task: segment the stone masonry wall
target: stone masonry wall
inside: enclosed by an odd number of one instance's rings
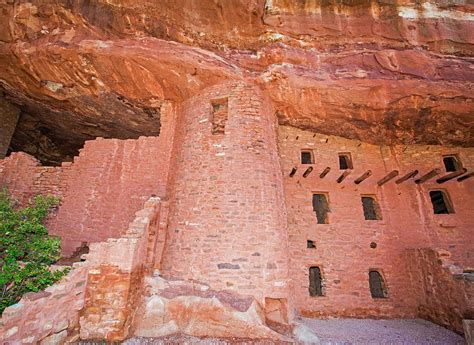
[[[71,272],[59,282],[38,293],[28,293],[24,295],[20,302],[5,309],[0,320],[0,344],[38,344],[43,340],[47,344],[58,344],[63,342],[69,335],[73,336],[77,331],[79,324],[79,314],[84,305],[87,270],[85,263],[77,263]]]
[[[125,231],[135,212],[142,208],[144,202],[152,195],[162,196],[166,195],[169,165],[172,143],[172,137],[174,125],[174,109],[169,105],[163,105],[161,115],[162,129],[159,137],[141,137],[136,140],[98,139],[86,142],[85,147],[74,160],[73,168],[68,179],[68,187],[56,218],[51,229],[53,234],[59,235],[64,239],[63,252],[66,256],[72,254],[76,248],[80,246],[82,242],[96,242],[105,240],[112,237],[119,237]]]
[[[276,125],[272,110],[259,90],[242,82],[217,86],[207,89],[181,105],[176,137],[175,158],[171,186],[169,223],[164,254],[161,265],[164,278],[173,277],[206,283],[214,290],[233,290],[239,293],[256,297],[259,302],[263,302],[264,297],[287,298],[288,292],[287,239],[282,184],[276,146]],[[223,133],[212,134],[211,112],[213,99],[221,100],[228,97],[228,116]]]
[[[283,126],[279,130],[279,146],[288,215],[290,274],[293,280],[292,291],[296,299],[296,308],[302,315],[362,317],[413,317],[417,315],[420,298],[418,287],[412,285],[409,275],[411,264],[407,261],[405,250],[409,248],[441,248],[451,251],[454,264],[468,268],[474,266],[473,234],[474,177],[459,183],[455,179],[443,184],[436,184],[436,178],[445,175],[442,159],[442,154],[458,154],[467,171],[474,171],[474,149],[432,146],[381,147]],[[448,192],[455,210],[455,214],[433,214],[428,190],[441,188]],[[311,198],[314,192],[327,193],[329,201],[329,224],[317,224]],[[388,298],[374,299],[370,295],[368,275],[369,269],[378,269],[384,277],[388,290]],[[361,202],[361,195],[374,195],[380,205],[382,220],[365,220]],[[313,265],[321,268],[324,287],[324,296],[310,297],[308,269]],[[412,178],[398,185],[394,181],[414,169],[420,170],[417,178],[435,168],[441,168],[442,174],[418,186]],[[340,184],[335,181],[344,171],[339,169],[338,153],[351,153],[354,169]],[[303,148],[312,150],[315,162],[310,165],[300,164],[300,152]],[[399,176],[379,187],[376,182],[395,169],[400,171]],[[371,170],[373,175],[358,185],[353,182],[367,170]],[[322,179],[319,175],[328,166],[332,170]],[[315,168],[305,179],[302,174],[309,167]],[[307,240],[313,240],[316,248],[307,248]],[[294,166],[298,169],[292,178],[289,174]]]
[[[420,299],[418,305],[418,315],[429,320],[460,333],[463,331],[462,320],[474,318],[474,282],[472,279],[472,274],[466,274],[461,271],[456,273],[456,267],[451,265],[449,258],[444,256],[449,253],[442,251],[438,252],[430,249],[408,249],[405,256],[408,263],[408,270],[413,286],[416,287]]]
[[[87,141],[73,163],[64,163],[59,167],[41,167],[36,159],[24,153],[13,153],[8,157],[0,161],[0,187],[7,186],[16,200],[23,203],[36,194],[51,194],[61,198],[61,204],[56,216],[51,218],[49,222],[50,234],[62,236],[62,249],[65,256],[71,255],[82,242],[96,242],[105,240],[111,237],[119,237],[126,229],[134,214],[151,195],[165,196],[167,192],[168,175],[174,131],[174,107],[170,104],[163,104],[161,112],[161,132],[159,137],[141,137],[135,140],[101,139]]]
[[[25,153],[20,152],[13,153],[8,157],[0,161],[0,188],[6,187],[10,192],[13,199],[23,205],[32,197],[39,194],[44,195],[53,195],[61,198],[65,192],[67,176],[69,171],[70,163],[65,163],[60,167],[51,167],[41,166],[38,160]]]
[[[160,224],[160,213],[161,203],[159,198],[151,198],[145,204],[144,208],[136,213],[136,217],[129,225],[127,230],[121,238],[113,238],[103,242],[91,244],[90,253],[86,256],[89,267],[86,291],[85,306],[80,321],[80,335],[82,339],[95,339],[111,341],[117,341],[125,339],[129,334],[142,294],[143,277],[146,270],[147,257],[150,253],[149,248],[153,246],[152,236],[156,241],[156,234]]]

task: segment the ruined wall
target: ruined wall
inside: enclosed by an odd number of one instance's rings
[[[287,277],[287,237],[285,225],[285,211],[282,194],[282,184],[277,153],[275,120],[271,109],[259,90],[242,82],[213,87],[183,103],[179,110],[182,116],[177,127],[175,161],[171,184],[169,224],[165,249],[161,266],[164,277],[175,277],[207,283],[214,290],[226,289],[238,291],[241,295],[251,295],[263,302],[263,297],[286,298],[288,292]],[[221,125],[222,105],[227,103],[228,112],[224,130],[217,128]],[[213,116],[218,116],[219,126],[213,126]]]
[[[413,285],[416,289],[420,299],[418,309],[419,316],[461,333],[463,329],[462,322],[463,319],[472,319],[474,316],[474,282],[472,278],[472,273],[452,272],[452,268],[449,262],[449,258],[443,257],[443,251],[439,252],[429,249],[411,249],[406,251],[405,255],[408,265],[408,273],[411,279]]]
[[[162,131],[160,137],[141,137],[135,140],[104,139],[100,138],[86,143],[79,156],[75,158],[73,163],[63,163],[61,167],[48,167],[40,166],[38,161],[25,153],[15,153],[0,162],[0,186],[7,186],[15,199],[23,203],[36,194],[53,195],[61,197],[61,204],[56,216],[49,220],[50,233],[62,236],[62,249],[65,256],[71,255],[82,242],[99,242],[111,237],[119,237],[126,229],[134,214],[151,195],[165,196],[167,192],[167,182],[174,124],[174,109],[168,104],[162,111]]]
[[[79,313],[84,305],[87,271],[85,263],[77,263],[72,271],[59,282],[38,293],[31,292],[24,295],[20,302],[5,309],[0,322],[0,343],[5,344],[39,344],[42,340],[47,344],[60,344],[69,336],[74,336],[79,326]]]
[[[455,179],[442,184],[436,184],[436,178],[445,175],[442,159],[442,154],[458,154],[466,169],[473,171],[474,150],[439,146],[418,146],[382,147],[283,126],[279,130],[279,145],[288,214],[288,229],[290,241],[290,275],[293,280],[292,290],[296,297],[297,310],[305,315],[333,315],[357,317],[371,316],[412,317],[418,314],[419,296],[407,273],[410,265],[405,258],[405,248],[443,248],[451,252],[453,263],[470,268],[474,265],[474,235],[472,231],[474,198],[472,194],[474,178],[459,182]],[[455,210],[455,214],[434,214],[429,195],[430,189],[441,189],[448,191]],[[327,193],[330,208],[329,224],[317,224],[311,198],[314,192]],[[368,275],[369,269],[379,269],[385,279],[388,290],[388,298],[373,299],[370,295]],[[321,267],[324,288],[324,297],[310,297],[308,271],[311,266]],[[365,220],[361,200],[362,195],[375,195],[381,210],[382,220]],[[435,168],[439,168],[443,171],[433,179],[417,186],[412,178],[398,185],[394,181],[414,169],[420,170],[417,178]],[[335,182],[344,171],[339,169],[338,153],[351,153],[354,169],[341,183]],[[300,152],[303,148],[312,150],[315,162],[310,165],[300,164]],[[399,176],[379,187],[376,182],[395,169],[400,171]],[[367,170],[371,170],[373,175],[358,185],[353,182]],[[305,179],[302,175],[307,167],[315,168]],[[328,166],[332,170],[322,179],[319,175]],[[307,240],[313,240],[316,248],[307,248]],[[294,166],[298,169],[292,178],[289,174]]]
[[[60,236],[64,239],[63,246],[63,254],[69,255],[84,242],[96,242],[105,240],[111,237],[118,237],[123,234],[136,211],[140,209],[148,198],[153,195],[164,196],[166,192],[174,122],[174,111],[171,106],[167,104],[167,109],[162,109],[162,130],[159,137],[141,137],[136,140],[98,139],[86,142],[85,147],[75,159],[68,180],[68,187],[56,218],[51,228],[51,232]]]

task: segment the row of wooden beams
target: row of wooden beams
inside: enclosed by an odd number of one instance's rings
[[[455,178],[460,182],[472,177],[474,177],[474,172],[467,173],[467,169],[463,168],[459,170],[448,174],[437,179],[436,181],[439,185]],[[417,184],[421,184],[440,174],[441,170],[437,168],[432,170],[414,181]],[[398,170],[393,170],[377,182],[377,186],[381,186],[388,182],[400,174]],[[400,184],[418,175],[419,171],[417,170],[412,170],[395,181],[396,184]],[[368,170],[353,181],[355,184],[359,184],[368,178],[373,174],[371,170]],[[347,169],[337,178],[337,183],[341,183],[352,171],[351,169]],[[322,180],[331,171],[331,167],[326,167],[319,176]],[[305,178],[310,175],[313,170],[313,167],[309,167],[303,172],[303,177]],[[293,167],[289,175],[291,178],[297,173],[297,167]]]

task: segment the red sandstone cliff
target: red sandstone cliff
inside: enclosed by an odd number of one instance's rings
[[[333,1],[243,0],[216,2],[210,0],[138,1],[0,1],[0,87],[8,100],[19,106],[22,113],[11,148],[28,152],[47,162],[58,163],[66,157],[74,155],[85,139],[98,137],[135,138],[141,135],[157,135],[160,130],[160,108],[165,100],[182,101],[206,87],[223,81],[247,78],[256,80],[274,103],[281,123],[375,143],[414,143],[472,145],[474,141],[473,68],[474,6],[467,1],[423,1],[415,5],[409,1],[384,2],[372,1]]]

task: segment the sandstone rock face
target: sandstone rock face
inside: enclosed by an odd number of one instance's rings
[[[21,116],[10,149],[28,151],[44,162],[55,164],[74,156],[85,140],[99,136],[119,138],[135,138],[141,135],[157,135],[160,131],[160,110],[164,101],[181,102],[206,87],[228,80],[253,79],[271,97],[281,123],[375,143],[414,143],[472,145],[474,141],[472,126],[474,117],[473,92],[474,72],[473,63],[474,22],[473,5],[466,1],[422,1],[415,4],[409,1],[336,1],[240,0],[229,2],[178,0],[164,2],[116,0],[112,1],[93,0],[19,3],[7,1],[0,2],[0,87],[9,101],[21,108]]]
[[[218,292],[210,290],[208,286],[200,284],[190,284],[184,281],[168,281],[160,277],[146,277],[146,287],[148,294],[144,299],[138,313],[134,334],[143,337],[160,337],[178,333],[202,337],[222,337],[227,338],[236,337],[263,338],[277,340],[287,340],[284,336],[273,331],[265,324],[262,310],[253,298],[249,297],[247,301],[237,294]]]

